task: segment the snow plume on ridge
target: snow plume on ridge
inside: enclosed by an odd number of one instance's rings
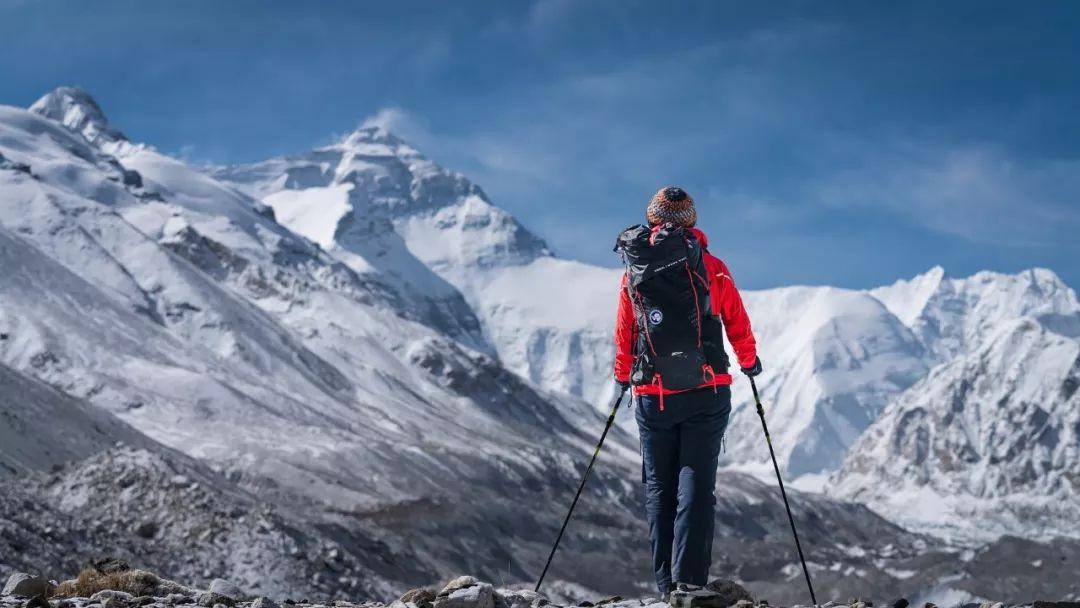
[[[30,107],[30,111],[59,122],[70,129],[81,134],[91,143],[113,153],[129,144],[128,139],[123,133],[111,126],[97,103],[88,93],[76,87],[60,87],[41,98]]]

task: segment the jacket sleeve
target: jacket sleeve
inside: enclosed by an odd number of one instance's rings
[[[620,284],[616,323],[614,335],[615,347],[614,374],[615,379],[620,382],[629,382],[633,361],[633,346],[635,338],[636,328],[632,304],[627,291],[627,278],[624,273]]]
[[[750,321],[739,292],[728,268],[720,259],[713,258],[709,267],[712,274],[712,285],[713,291],[712,302],[723,323],[729,341],[734,351],[740,367],[748,368],[753,366],[757,358],[756,341],[753,334]]]

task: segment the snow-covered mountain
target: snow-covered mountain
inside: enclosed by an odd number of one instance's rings
[[[503,365],[539,385],[579,396],[601,408],[611,393],[612,328],[619,271],[560,259],[463,177],[444,170],[380,127],[363,127],[333,145],[304,154],[251,165],[213,168],[212,175],[237,185],[273,207],[284,224],[329,248],[364,254],[350,233],[359,219],[377,217],[399,242],[393,258],[415,259],[457,289],[476,313],[486,339]],[[940,267],[914,279],[867,291],[819,287],[794,287],[744,293],[768,371],[759,382],[775,421],[772,428],[781,460],[791,475],[827,473],[839,467],[850,445],[873,422],[888,403],[925,376],[932,367],[979,348],[987,328],[1026,316],[1067,335],[1080,335],[1075,294],[1048,270],[1034,270],[1014,275],[980,273],[966,279],[948,278]],[[752,407],[739,407],[733,415],[727,460],[734,467],[768,472],[767,457]],[[744,406],[751,400],[745,383],[736,381],[735,400]],[[627,431],[634,431],[629,416],[621,422]],[[431,180],[450,185],[439,188],[425,186]],[[350,266],[361,271],[371,264],[356,262]]]
[[[477,314],[486,338],[504,365],[538,384],[577,395],[599,405],[610,395],[611,325],[619,272],[553,257],[541,244],[462,177],[443,170],[385,131],[372,127],[358,130],[337,144],[300,156],[240,167],[216,168],[213,175],[241,186],[273,207],[285,224],[334,251],[341,248],[361,252],[348,233],[359,218],[377,216],[401,239],[399,257],[411,256],[459,290]],[[760,380],[780,458],[791,475],[827,473],[840,467],[849,449],[892,400],[908,401],[941,374],[934,367],[953,364],[963,382],[973,372],[961,362],[990,349],[998,328],[1015,324],[1037,327],[1070,345],[1080,336],[1080,315],[1075,294],[1050,271],[1037,269],[1012,275],[985,272],[961,279],[947,277],[940,267],[910,280],[866,291],[819,287],[793,287],[744,293],[768,371]],[[735,396],[740,405],[732,418],[727,461],[734,468],[767,473],[767,457],[745,385],[737,381]],[[847,496],[864,497],[893,486],[895,480],[879,480],[876,473],[845,482]],[[443,188],[434,197],[423,184],[434,177],[456,186]],[[1051,358],[1065,355],[1041,342],[1031,347]],[[1061,458],[1051,467],[1063,475],[1077,459]],[[999,361],[1000,372],[1018,369],[1010,358]],[[1025,531],[1023,521],[997,531]],[[361,155],[368,164],[357,172],[354,160]],[[376,214],[370,207],[373,200],[383,201]],[[633,424],[628,417],[621,422],[631,432]]]
[[[152,487],[181,452],[187,467],[228,480],[217,492],[244,495],[219,507],[227,513],[255,499],[274,506],[311,546],[326,546],[328,529],[353,566],[338,578],[320,578],[308,588],[327,594],[364,576],[368,588],[387,588],[466,570],[493,578],[526,580],[536,573],[602,418],[594,410],[610,392],[611,335],[619,271],[561,259],[463,176],[444,170],[384,129],[364,126],[329,147],[253,165],[196,169],[125,137],[85,92],[63,87],[44,97],[29,111],[0,105],[0,385],[31,397],[1,404],[9,419],[64,444],[38,458],[24,435],[0,445],[0,463],[19,475],[98,452],[123,432],[151,455],[92,456],[63,482],[74,488],[80,475],[145,468]],[[744,293],[768,372],[760,380],[778,453],[790,474],[842,471],[830,487],[891,514],[881,496],[909,473],[926,492],[956,492],[993,503],[1034,491],[1067,498],[1076,477],[1075,397],[1070,394],[1046,418],[1059,440],[1036,452],[1014,449],[994,457],[995,491],[975,484],[983,468],[957,468],[967,451],[955,437],[994,437],[969,441],[979,455],[1005,430],[989,425],[988,400],[963,404],[971,416],[933,418],[940,402],[916,398],[983,380],[996,408],[1038,414],[1029,404],[1053,397],[1048,386],[1073,387],[1080,311],[1075,294],[1048,270],[951,279],[937,268],[920,277],[870,291],[802,286]],[[718,565],[774,598],[799,592],[774,488],[736,470],[764,471],[767,455],[744,381],[738,380],[725,472],[720,477]],[[944,579],[910,570],[955,559],[949,552],[927,554],[926,539],[897,528],[859,505],[796,493],[797,511],[819,579],[835,590],[937,585]],[[626,431],[613,433],[589,490],[603,499],[581,506],[554,575],[618,593],[649,578],[645,561],[626,567],[624,557],[643,537],[636,443]],[[906,436],[906,423],[889,430],[897,411],[920,407],[947,441],[927,459],[912,463],[868,436]],[[1039,425],[1014,430],[1017,446],[1048,443]],[[980,363],[984,355],[1001,377],[1044,378],[1001,389]],[[1013,348],[1029,353],[1032,369],[1020,368],[1007,354]],[[311,564],[291,569],[274,562],[284,577],[309,577]],[[97,424],[102,433],[66,441],[84,424]],[[1025,534],[1025,522],[1013,519],[997,529]],[[223,560],[231,544],[197,558]],[[71,420],[52,429],[45,420],[60,414]],[[60,500],[43,480],[41,500]],[[1048,510],[1047,529],[1064,511]],[[147,491],[150,501],[179,500]]]
[[[415,293],[461,294],[479,318],[485,341],[503,364],[536,384],[552,390],[567,392],[597,403],[610,396],[611,327],[618,272],[554,257],[541,239],[530,232],[506,211],[493,205],[481,189],[461,175],[442,168],[381,127],[364,126],[331,145],[300,155],[249,165],[212,168],[210,175],[237,186],[272,207],[282,224],[316,242],[360,273],[386,273]]]
[[[850,450],[841,469],[832,475],[830,487],[835,494],[863,501],[897,521],[944,535],[980,539],[1013,532],[1043,538],[1059,534],[1076,535],[1077,498],[1080,487],[1080,405],[1075,394],[1080,378],[1080,306],[1075,293],[1048,269],[1035,269],[1010,276],[985,271],[963,279],[948,278],[939,267],[925,275],[872,291],[915,333],[934,366],[925,378],[897,396]]]
[[[327,596],[358,583],[372,590],[416,584],[464,570],[509,580],[529,580],[539,568],[602,420],[590,403],[549,383],[565,368],[583,379],[603,365],[610,329],[587,303],[615,297],[602,282],[617,279],[615,272],[556,259],[509,215],[488,203],[480,190],[426,162],[383,131],[360,130],[325,158],[342,182],[266,194],[263,204],[236,187],[122,136],[85,92],[60,88],[26,110],[0,105],[0,363],[12,376],[4,383],[39,397],[3,404],[45,441],[66,441],[71,427],[41,422],[52,412],[108,412],[100,441],[91,436],[34,459],[24,441],[0,444],[0,459],[18,474],[33,468],[46,477],[23,482],[27,501],[48,503],[41,516],[74,522],[101,520],[101,535],[68,539],[72,556],[98,542],[172,568],[219,570],[224,560],[251,555],[231,541],[261,534],[261,518],[242,516],[182,565],[169,559],[200,539],[200,524],[184,521],[184,486],[161,491],[174,467],[215,480],[197,484],[214,523],[263,501],[285,517],[282,534],[317,552],[331,544],[345,555],[314,575],[319,558],[292,565],[257,558],[233,567],[287,578],[279,584]],[[615,432],[564,544],[552,574],[607,592],[633,590],[649,579],[646,557],[627,564],[626,557],[644,538],[636,443],[626,433]],[[924,556],[922,541],[859,506],[805,495],[799,517],[821,563],[839,564],[831,584],[848,590],[842,573],[858,564],[870,585],[891,590],[900,580],[892,571]],[[784,569],[792,554],[772,487],[744,474],[725,473],[717,526],[727,541],[717,561],[776,598],[799,592]],[[595,283],[583,304],[563,293],[567,316],[545,316],[534,299],[535,325],[501,309],[496,295],[524,296],[563,278]],[[368,209],[333,220],[334,242],[308,240],[281,223],[288,217],[316,224],[326,218],[306,211],[309,195],[328,201],[348,189],[338,208]],[[122,423],[145,442],[147,452],[92,455],[55,480],[46,473],[59,458],[79,458],[105,446]],[[4,503],[5,539],[41,538],[51,528],[18,514],[20,499]],[[168,519],[151,545],[125,536],[150,530],[130,518],[139,505]],[[542,332],[550,322],[550,337],[509,367],[509,352]],[[100,493],[117,476],[132,480],[123,505]],[[71,491],[97,500],[67,503]],[[881,561],[871,569],[862,564],[867,554]],[[284,551],[275,539],[263,551]]]
[[[854,445],[832,482],[836,494],[871,504],[897,522],[967,538],[985,538],[1022,530],[1035,537],[1076,536],[1075,522],[1080,514],[1080,341],[1050,331],[1033,319],[1016,319],[991,328],[978,349],[934,368],[927,377],[897,398]]]

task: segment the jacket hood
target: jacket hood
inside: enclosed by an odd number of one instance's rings
[[[701,243],[703,248],[708,249],[708,239],[703,231],[696,227],[692,227],[687,230],[696,237],[695,238]]]

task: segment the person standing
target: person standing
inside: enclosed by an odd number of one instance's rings
[[[665,597],[680,583],[702,586],[708,582],[714,532],[715,498],[714,492],[718,458],[731,409],[730,375],[722,338],[725,332],[744,374],[756,377],[762,370],[750,321],[728,266],[708,251],[708,237],[696,227],[697,214],[692,197],[678,186],[659,189],[646,206],[647,225],[632,226],[621,234],[615,249],[622,253],[627,270],[622,277],[615,332],[614,380],[625,390],[632,387],[641,445],[646,514],[650,530],[653,568],[659,592]]]

